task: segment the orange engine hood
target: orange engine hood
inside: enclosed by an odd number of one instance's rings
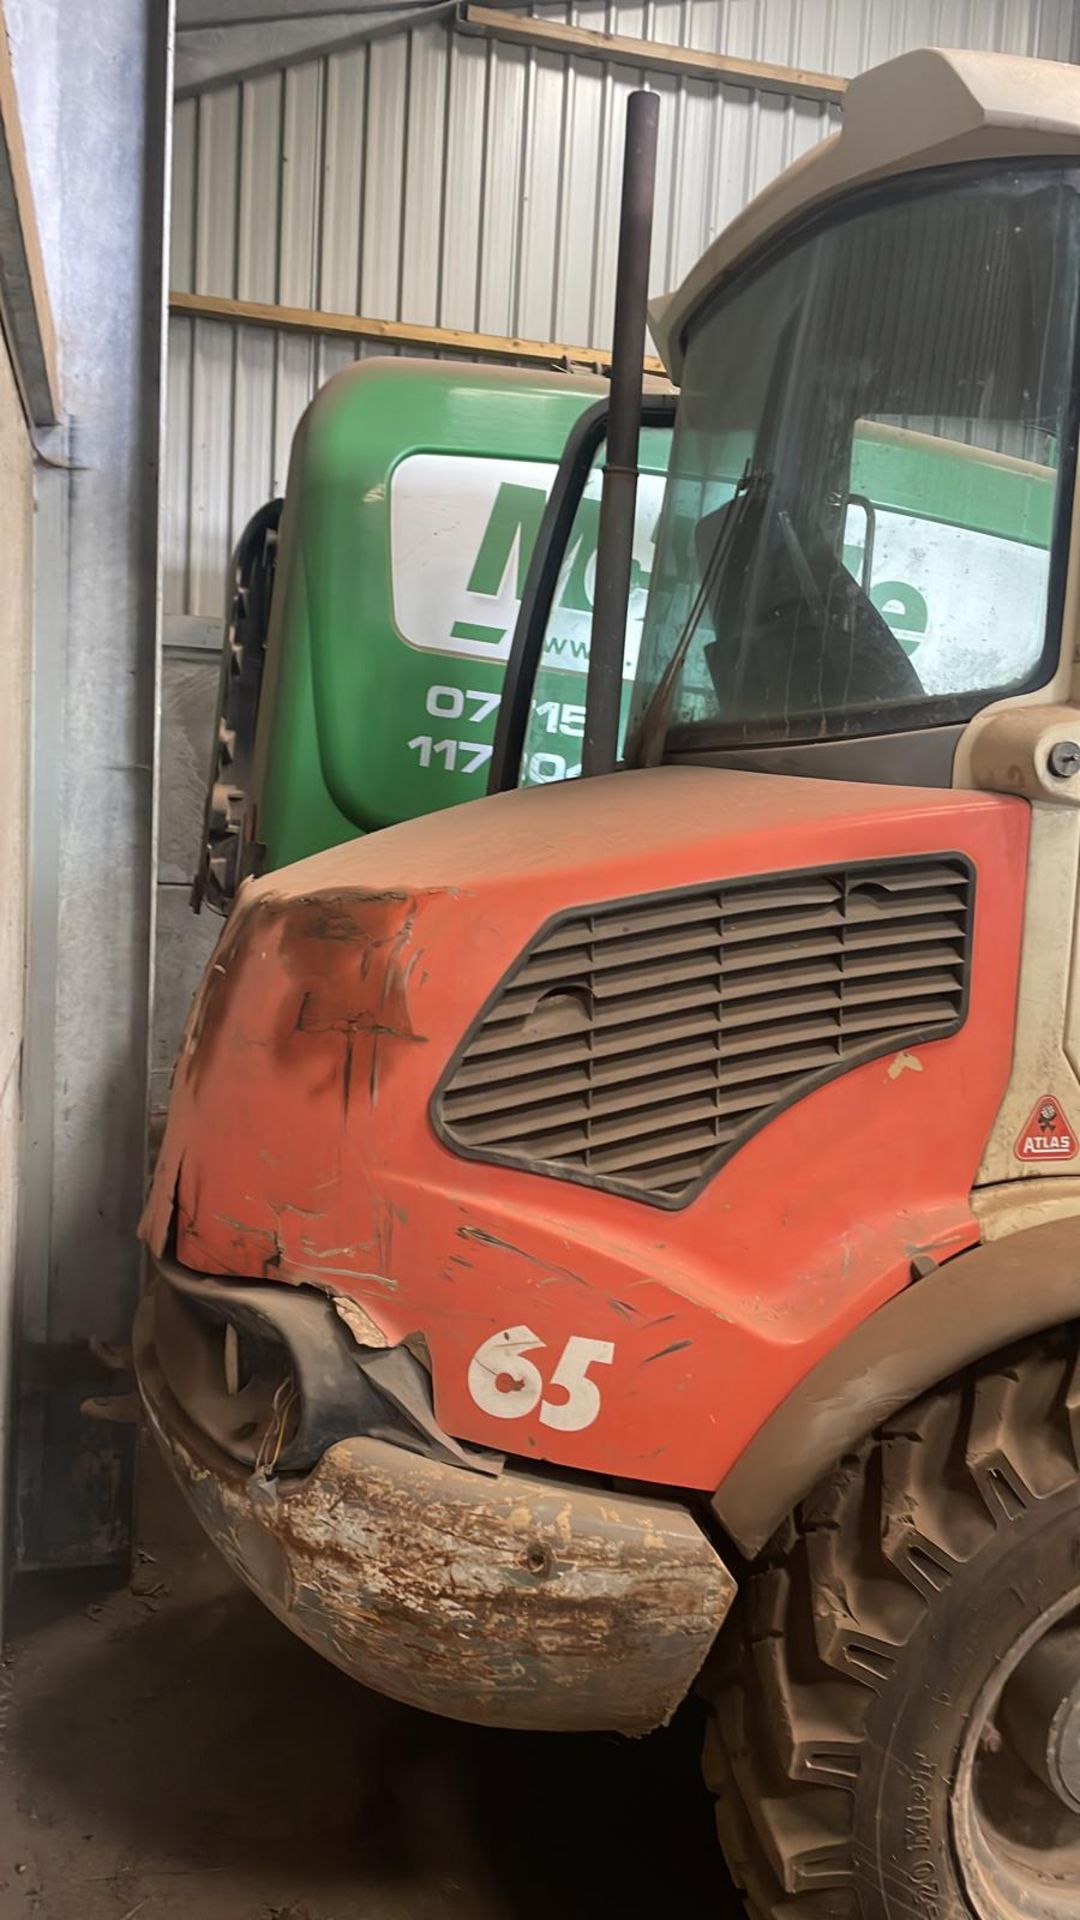
[[[141,1230],[154,1251],[164,1251],[175,1223],[175,1256],[192,1270],[319,1285],[355,1298],[390,1341],[421,1332],[431,1353],[437,1415],[456,1437],[579,1467],[683,1486],[711,1487],[772,1408],[835,1340],[909,1279],[914,1252],[930,1246],[941,1258],[975,1239],[967,1198],[1011,1062],[1028,829],[1027,805],[1005,796],[864,786],[701,768],[663,768],[486,799],[376,834],[244,887],[199,991],[179,1053],[166,1136]],[[886,1059],[862,1064],[783,1109],[679,1212],[454,1155],[432,1128],[430,1096],[473,1018],[529,940],[555,911],[731,877],[943,851],[966,854],[977,870],[973,979],[966,1023],[899,1070]],[[570,1337],[607,1347],[595,1419],[567,1432],[536,1407],[517,1418],[493,1417],[468,1390],[469,1366],[483,1343],[508,1328],[529,1333],[538,1369],[551,1373]]]

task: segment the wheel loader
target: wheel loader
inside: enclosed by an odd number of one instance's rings
[[[583,778],[523,788],[520,770],[543,714],[533,686],[598,427],[572,432],[526,582],[486,795],[243,885],[196,1000],[177,1063],[167,1130],[142,1226],[152,1275],[136,1323],[136,1362],[148,1423],[206,1532],[273,1613],[350,1675],[412,1705],[492,1726],[649,1732],[695,1688],[709,1706],[705,1769],[726,1857],[755,1920],[1063,1920],[1080,1912],[1080,742],[1080,552],[1075,487],[1080,380],[1080,76],[1075,68],[977,53],[920,51],[853,80],[840,129],[747,207],[652,317],[677,400],[626,739],[611,724],[623,635],[593,625]]]

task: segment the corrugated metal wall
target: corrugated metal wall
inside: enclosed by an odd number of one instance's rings
[[[598,346],[609,339],[624,98],[645,77],[663,98],[653,290],[673,285],[723,224],[780,169],[831,129],[835,111],[826,105],[560,57],[463,36],[437,23],[180,102],[175,122],[172,289]],[[170,323],[165,594],[171,612],[217,615],[222,609],[226,560],[233,540],[254,507],[284,486],[290,440],[298,417],[320,383],[356,356],[351,343],[174,316]],[[606,31],[849,75],[915,44],[971,45],[1066,59],[1075,51],[1075,0],[659,0],[646,7],[582,5],[557,16]]]

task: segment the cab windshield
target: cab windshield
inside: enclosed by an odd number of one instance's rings
[[[995,170],[920,176],[862,196],[842,217],[835,210],[717,299],[691,326],[628,730],[632,741],[660,717],[660,743],[675,752],[723,744],[832,737],[962,721],[993,698],[1041,683],[1054,671],[1073,454],[1074,339],[1080,268],[1080,172],[1000,163]]]

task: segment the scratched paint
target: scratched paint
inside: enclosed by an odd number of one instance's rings
[[[170,1245],[189,1271],[321,1286],[350,1295],[394,1344],[422,1332],[430,1350],[436,1419],[448,1435],[502,1450],[507,1426],[468,1394],[470,1359],[499,1328],[527,1326],[555,1357],[570,1338],[615,1346],[595,1420],[574,1432],[541,1421],[541,1403],[513,1428],[520,1454],[592,1473],[711,1492],[771,1411],[829,1347],[911,1281],[911,1244],[943,1258],[978,1239],[970,1188],[1010,1067],[1028,821],[1022,802],[974,791],[936,794],[670,767],[570,789],[520,792],[407,824],[243,889],[202,989],[177,1069],[168,1126],[144,1229],[153,1250]],[[977,865],[973,982],[966,1022],[954,1036],[920,1048],[877,1100],[888,1062],[860,1066],[780,1110],[685,1208],[662,1217],[649,1205],[456,1154],[437,1134],[433,1095],[472,1022],[539,928],[553,913],[665,886],[700,887],[716,877],[820,865],[826,845],[833,861],[960,852]]]

